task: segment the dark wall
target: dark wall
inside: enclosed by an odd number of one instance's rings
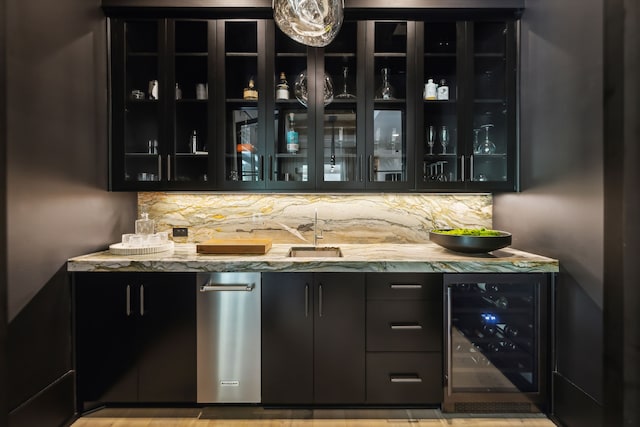
[[[634,0],[606,1],[604,11],[604,57],[606,66],[604,76],[604,121],[605,149],[604,157],[605,177],[605,262],[604,323],[605,327],[604,378],[605,425],[640,426],[640,338],[640,286],[638,288],[640,243],[640,199],[637,194],[640,183],[640,72],[640,5]]]
[[[5,0],[0,0],[0,250],[0,373],[0,425],[8,425],[8,419],[7,400],[8,396],[7,381],[7,309],[7,266],[6,235],[6,49],[5,45],[6,5]]]
[[[603,288],[604,244],[603,127],[603,0],[538,0],[527,2],[521,25],[521,193],[495,196],[494,227],[511,231],[514,236],[514,247],[560,259],[560,273],[558,277],[556,311],[557,372],[553,380],[558,386],[554,410],[558,419],[570,426],[601,425],[603,394]]]
[[[105,248],[108,244],[119,240],[121,233],[131,230],[135,215],[136,203],[135,194],[107,192],[108,139],[107,126],[107,64],[106,23],[98,0],[64,0],[53,2],[34,0],[9,0],[6,5],[7,45],[7,157],[6,162],[8,178],[6,196],[8,234],[4,252],[8,257],[9,379],[10,425],[60,426],[73,413],[70,290],[65,261],[70,257]]]

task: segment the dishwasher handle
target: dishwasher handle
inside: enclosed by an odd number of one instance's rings
[[[255,283],[249,283],[227,284],[208,283],[200,286],[200,292],[208,292],[231,291],[244,291],[251,292],[255,287]]]

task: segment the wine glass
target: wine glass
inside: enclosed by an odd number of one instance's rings
[[[429,147],[429,155],[433,155],[433,147],[435,143],[435,127],[432,125],[430,125],[427,130],[427,143]]]
[[[485,124],[480,127],[485,129],[485,138],[483,142],[478,146],[478,150],[477,154],[483,154],[488,155],[495,154],[496,150],[496,146],[491,140],[489,136],[489,132],[490,128],[494,126],[493,124]]]
[[[355,95],[352,94],[348,92],[347,83],[348,73],[349,69],[347,66],[343,66],[345,67],[342,67],[343,77],[343,88],[342,93],[338,94],[335,98],[342,99],[356,99]]]
[[[473,144],[473,150],[474,154],[479,154],[479,144],[480,146],[479,139],[479,135],[480,129],[478,128],[474,129],[473,130],[474,135]]]
[[[443,126],[441,127],[440,136],[440,141],[443,148],[443,150],[442,154],[447,154],[446,150],[450,140],[450,134],[449,130],[447,126]]]

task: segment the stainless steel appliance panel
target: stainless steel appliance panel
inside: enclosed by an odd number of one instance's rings
[[[197,402],[202,403],[259,403],[261,399],[261,290],[260,273],[202,273],[198,275],[197,322]]]

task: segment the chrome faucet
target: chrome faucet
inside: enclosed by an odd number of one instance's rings
[[[318,240],[323,239],[322,232],[318,232],[318,218],[317,209],[315,210],[314,223],[314,246],[317,246],[318,242]]]

